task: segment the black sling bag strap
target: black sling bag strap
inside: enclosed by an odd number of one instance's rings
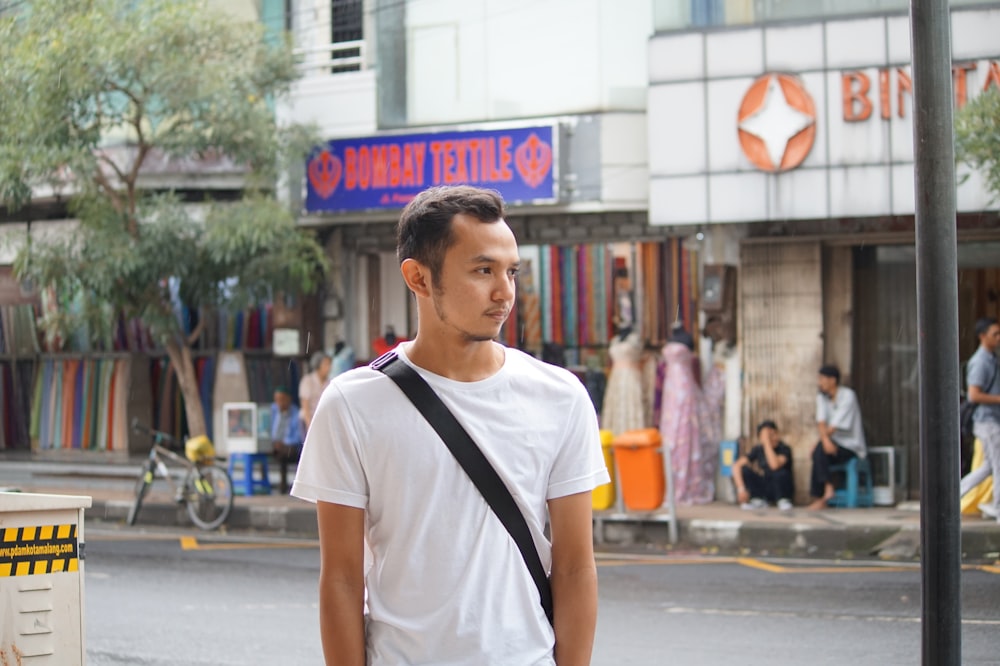
[[[550,623],[553,623],[553,604],[550,583],[537,551],[527,523],[510,492],[486,457],[436,393],[417,372],[404,362],[399,360],[395,352],[389,351],[371,363],[371,367],[382,372],[394,381],[438,434],[514,540],[538,590],[542,607]]]

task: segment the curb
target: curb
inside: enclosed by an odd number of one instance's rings
[[[673,545],[669,544],[669,521],[638,518],[631,520],[603,521],[599,527],[595,521],[595,532],[600,544],[615,547],[645,546],[650,548],[674,550],[694,549],[722,554],[841,559],[919,560],[919,530],[911,526],[831,525],[823,526],[797,523],[780,525],[732,520],[678,519],[679,542]],[[235,504],[225,528],[232,530],[243,530],[303,538],[318,538],[318,529],[315,511],[308,507],[251,506]],[[968,563],[994,562],[1000,559],[1000,531],[987,525],[970,525],[963,528],[961,535],[962,559]],[[183,506],[160,502],[144,504],[136,526],[193,527]],[[95,501],[84,517],[97,522],[124,522],[132,502],[124,500]]]

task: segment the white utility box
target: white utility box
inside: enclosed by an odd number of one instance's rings
[[[85,509],[92,506],[91,497],[0,492],[0,663],[45,666],[81,666],[85,663],[83,530]]]

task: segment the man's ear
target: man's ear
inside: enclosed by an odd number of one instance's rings
[[[408,258],[403,261],[400,267],[401,274],[409,290],[417,296],[429,296],[431,292],[431,278],[429,270],[424,266],[412,258]]]

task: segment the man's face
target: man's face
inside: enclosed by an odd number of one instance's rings
[[[984,334],[980,336],[980,341],[983,346],[990,351],[994,352],[1000,344],[1000,324],[992,324]]]
[[[759,437],[761,443],[771,447],[774,447],[779,441],[778,433],[776,429],[770,427],[766,427],[761,429]]]
[[[836,381],[834,378],[820,374],[818,377],[818,387],[821,392],[827,395],[832,394],[836,387]]]
[[[332,364],[332,360],[327,356],[322,358],[317,369],[318,374],[323,377],[327,376],[330,371]]]
[[[520,264],[517,244],[512,231],[503,220],[487,223],[459,213],[452,221],[453,244],[447,249],[439,275],[435,276],[431,295],[438,323],[471,343],[496,339],[514,304],[517,272]]]
[[[276,391],[274,394],[274,403],[278,406],[279,410],[284,411],[290,407],[291,403],[291,396],[283,391]]]

